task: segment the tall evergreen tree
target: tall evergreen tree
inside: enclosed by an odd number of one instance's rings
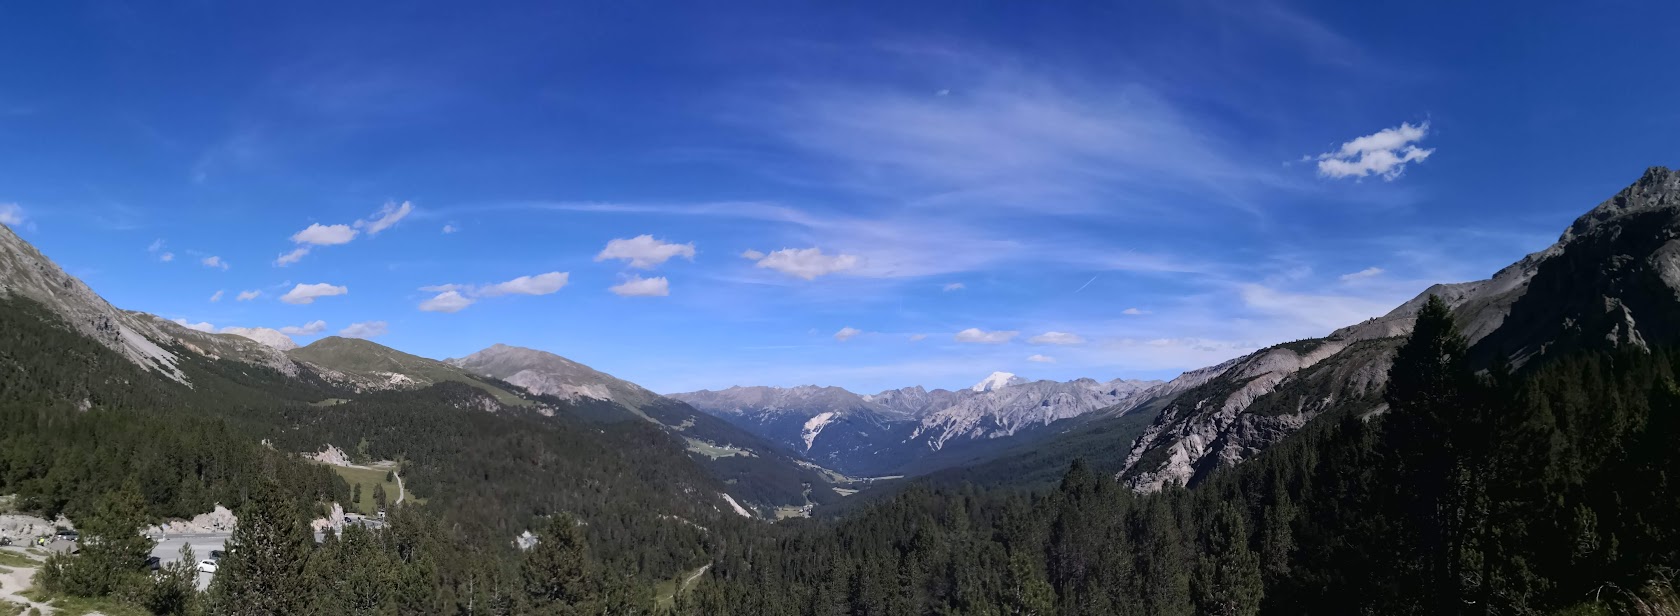
[[[539,536],[539,543],[526,554],[522,570],[525,595],[528,602],[539,614],[591,614],[599,590],[585,538],[575,519],[569,513],[550,517],[546,528]]]
[[[307,603],[308,595],[297,591],[305,586],[303,572],[313,541],[308,526],[297,506],[284,499],[279,486],[270,479],[256,484],[245,506],[240,509],[238,524],[227,545],[227,556],[223,558],[210,589],[209,602],[213,614],[235,616],[258,616],[301,613]]]

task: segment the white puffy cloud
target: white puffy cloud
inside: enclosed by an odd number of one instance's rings
[[[385,203],[379,211],[367,219],[354,222],[355,228],[364,229],[369,236],[376,235],[382,231],[393,226],[412,212],[413,208],[411,202],[405,201],[400,204],[389,202]]]
[[[1068,345],[1076,345],[1085,343],[1085,339],[1075,334],[1063,332],[1050,331],[1031,338],[1028,341],[1033,344]]]
[[[327,325],[324,320],[317,320],[301,326],[288,326],[280,328],[279,331],[288,335],[314,335],[326,331]]]
[[[1057,361],[1052,357],[1047,356],[1040,354],[1036,354],[1026,357],[1028,361],[1040,363],[1054,363]]]
[[[311,246],[307,245],[303,245],[298,247],[291,251],[276,258],[275,265],[282,267],[298,261],[311,252]]]
[[[845,254],[826,255],[817,247],[802,249],[785,249],[774,251],[756,259],[757,267],[772,269],[793,276],[809,280],[826,275],[853,269],[859,266],[861,261],[858,256]],[[758,251],[749,251],[742,256],[750,259]]]
[[[1150,311],[1140,309],[1135,307],[1131,307],[1122,311],[1122,314],[1126,315],[1135,316],[1150,314]]]
[[[452,223],[443,226],[441,232],[444,234],[452,234],[460,230]]]
[[[431,298],[422,302],[419,306],[419,310],[431,312],[455,313],[473,304],[475,300],[469,298],[454,290],[446,290]]]
[[[206,267],[215,268],[225,271],[230,268],[230,264],[221,259],[219,256],[209,256],[201,259],[201,263]]]
[[[209,299],[210,302],[219,302],[223,297],[226,291],[222,290],[217,290]]]
[[[1416,144],[1428,135],[1429,122],[1425,121],[1416,126],[1406,123],[1343,143],[1337,150],[1317,155],[1317,168],[1320,176],[1332,178],[1363,177],[1377,175],[1388,181],[1398,178],[1404,171],[1407,164],[1426,160],[1435,150],[1419,148]]]
[[[493,297],[507,295],[545,295],[555,293],[566,285],[569,280],[569,272],[551,272],[534,276],[522,276],[506,282],[490,285],[477,290],[477,294],[486,297]]]
[[[740,256],[747,259],[756,261],[764,258],[765,254],[759,250],[749,249],[742,252]]]
[[[917,333],[909,336],[909,340],[913,342],[920,341],[925,339],[929,336],[927,334]]]
[[[241,291],[236,297],[236,301],[248,301],[256,299],[262,295],[262,291],[258,290],[247,290],[245,291]]]
[[[956,342],[988,344],[1000,344],[1008,342],[1018,335],[1019,331],[986,331],[976,328],[969,328],[959,332],[953,337]]]
[[[668,282],[665,277],[645,278],[634,276],[624,282],[609,288],[610,291],[620,296],[629,297],[661,297],[669,295]]]
[[[299,244],[318,245],[322,246],[331,245],[340,245],[348,243],[357,236],[358,231],[345,224],[329,225],[323,225],[315,223],[290,237],[292,241]]]
[[[28,220],[22,207],[15,203],[0,203],[0,222],[10,227],[22,226]]]
[[[862,333],[862,331],[848,326],[849,327],[844,327],[834,334],[833,337],[840,342],[844,342]]]
[[[215,328],[211,323],[205,322],[193,323],[184,318],[177,318],[172,321],[186,328],[202,332],[211,333],[215,332]]]
[[[307,284],[299,283],[280,298],[281,301],[290,304],[311,304],[318,298],[348,294],[347,287],[325,283]]]
[[[1377,267],[1368,267],[1366,269],[1340,276],[1340,280],[1344,282],[1349,282],[1376,277],[1386,272],[1384,269]]]
[[[612,259],[627,260],[632,268],[651,269],[678,255],[692,260],[696,253],[693,243],[683,244],[670,243],[656,239],[650,235],[646,234],[627,239],[611,239],[595,258],[596,262]]]
[[[505,282],[486,285],[446,284],[421,287],[420,290],[437,294],[422,302],[419,307],[422,311],[452,313],[457,312],[475,303],[479,298],[496,297],[510,295],[546,295],[555,293],[569,283],[569,272],[550,272],[532,276],[522,276]]]
[[[170,262],[174,260],[175,256],[172,252],[164,252],[158,256],[160,261],[165,262]]]
[[[365,339],[380,336],[388,333],[388,324],[384,321],[371,321],[354,323],[341,330],[338,335],[353,338],[361,338]]]
[[[959,282],[950,283],[943,286],[943,291],[947,292],[961,290],[966,288],[966,284]]]

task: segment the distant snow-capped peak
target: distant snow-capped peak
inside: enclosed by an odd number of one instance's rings
[[[993,373],[969,389],[978,392],[986,392],[999,390],[1009,386],[1022,384],[1028,381],[1011,373],[998,371]]]

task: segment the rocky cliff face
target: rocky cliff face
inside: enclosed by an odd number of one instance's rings
[[[178,382],[187,383],[187,378],[178,367],[178,358],[156,341],[170,340],[154,323],[113,307],[78,279],[68,274],[5,226],[0,224],[0,295],[19,295],[34,300],[58,315],[71,327],[145,368],[157,371]]]
[[[1327,410],[1348,410],[1364,414],[1383,411],[1381,395],[1394,349],[1410,331],[1417,310],[1431,294],[1448,301],[1478,360],[1485,364],[1503,356],[1516,365],[1578,349],[1625,345],[1643,348],[1654,341],[1680,341],[1680,205],[1680,173],[1653,167],[1638,181],[1576,220],[1554,245],[1525,257],[1483,281],[1436,285],[1382,317],[1337,330],[1325,338],[1278,345],[1235,360],[1215,378],[1173,396],[1154,425],[1134,444],[1119,478],[1136,490],[1155,491],[1167,483],[1190,483],[1217,466],[1238,463],[1287,436]]]

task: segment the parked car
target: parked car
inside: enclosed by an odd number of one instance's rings
[[[222,550],[213,550],[209,552],[209,556],[210,560],[216,561],[220,560],[226,556],[226,552]]]
[[[217,572],[218,568],[218,563],[214,560],[207,559],[199,561],[197,568],[199,572],[213,574]]]
[[[160,557],[154,556],[150,556],[144,562],[144,567],[149,571],[155,572],[160,570],[161,566],[161,562]]]
[[[79,539],[79,533],[73,530],[61,530],[56,533],[55,538],[59,540],[74,542]]]

